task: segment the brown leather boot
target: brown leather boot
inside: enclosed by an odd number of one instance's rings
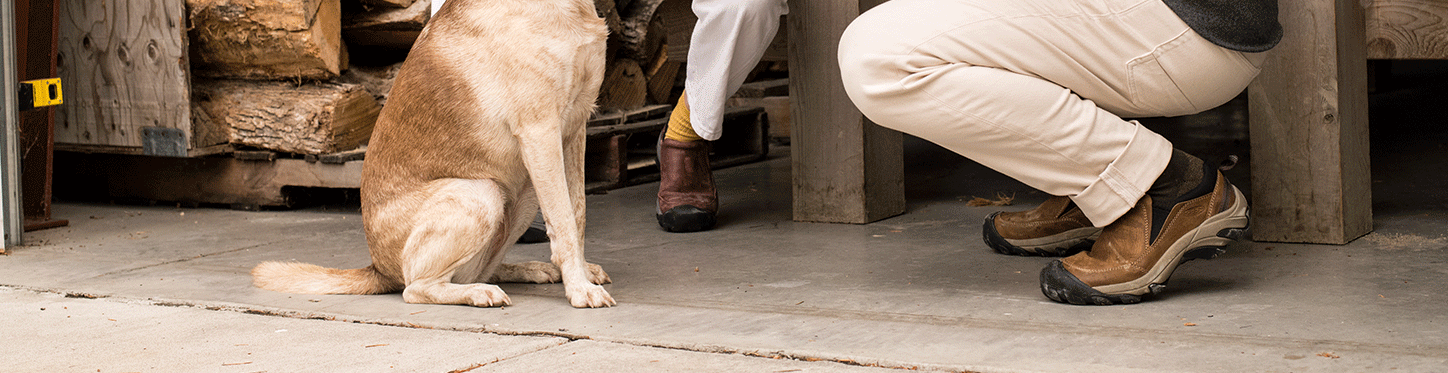
[[[1066,256],[1089,249],[1101,232],[1101,228],[1095,227],[1069,197],[1053,196],[1032,210],[1011,212],[996,212],[985,218],[983,229],[983,237],[987,245],[997,252],[1003,254],[1029,256]]]
[[[1243,195],[1218,172],[1212,171],[1197,190],[1212,189],[1206,193],[1190,193],[1173,204],[1169,211],[1154,209],[1151,196],[1145,196],[1127,213],[1105,228],[1091,250],[1052,262],[1041,273],[1041,290],[1048,298],[1062,303],[1104,305],[1141,302],[1141,295],[1161,293],[1172,272],[1184,261],[1195,259],[1210,259],[1225,251],[1225,246],[1243,237],[1249,224],[1248,207]]]
[[[658,163],[660,175],[660,188],[658,193],[656,217],[660,226],[668,232],[693,232],[711,229],[716,223],[716,216],[718,205],[709,158],[710,145],[708,141],[683,142],[665,138],[661,134],[658,150]]]

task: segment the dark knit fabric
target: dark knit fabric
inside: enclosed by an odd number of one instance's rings
[[[1170,8],[1190,27],[1207,40],[1225,48],[1245,52],[1261,52],[1271,49],[1280,41],[1283,31],[1278,19],[1278,9],[1277,0],[1164,0],[1165,4]]]

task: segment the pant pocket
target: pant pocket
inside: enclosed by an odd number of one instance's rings
[[[1238,95],[1261,70],[1241,52],[1230,50],[1211,43],[1192,31],[1188,30],[1154,49],[1151,53],[1136,58],[1127,63],[1131,76],[1131,98],[1143,115],[1160,116],[1173,116],[1193,114],[1219,106]]]

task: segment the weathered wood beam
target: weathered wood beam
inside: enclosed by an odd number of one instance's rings
[[[791,3],[791,12],[788,17],[789,39],[789,65],[810,67],[791,71],[790,88],[792,119],[793,210],[795,221],[805,221],[863,224],[904,213],[902,134],[870,123],[850,101],[842,85],[837,57],[838,41],[847,25],[860,13],[879,2],[874,0],[855,1],[807,1]]]
[[[1265,241],[1343,244],[1372,231],[1364,21],[1363,8],[1357,1],[1304,0],[1281,8],[1280,19],[1286,32],[1280,44],[1268,53],[1263,72],[1249,88],[1250,110],[1253,240]]]

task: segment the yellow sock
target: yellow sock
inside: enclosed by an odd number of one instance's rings
[[[666,130],[665,137],[672,140],[684,142],[690,142],[704,140],[697,135],[692,128],[687,100],[687,93],[685,92],[681,97],[672,113]]]

